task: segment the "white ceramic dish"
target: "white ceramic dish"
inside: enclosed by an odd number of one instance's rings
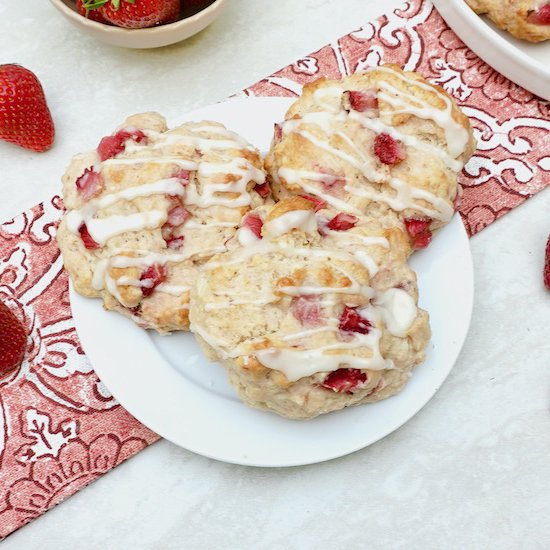
[[[308,421],[291,421],[270,413],[249,408],[242,404],[228,383],[223,368],[206,360],[191,334],[159,335],[141,330],[129,320],[115,313],[103,311],[100,301],[80,297],[71,289],[72,310],[81,342],[98,375],[126,409],[147,426],[172,442],[196,453],[223,461],[240,464],[271,467],[301,465],[319,462],[349,454],[374,442],[394,431],[418,412],[436,392],[451,370],[467,334],[473,303],[473,269],[467,234],[460,219],[457,215],[438,235],[428,249],[416,254],[412,263],[419,276],[421,305],[430,312],[433,335],[426,362],[416,369],[410,382],[403,392],[382,402],[347,409]],[[185,120],[213,119],[221,122],[241,134],[265,152],[269,146],[274,122],[281,121],[292,100],[280,98],[240,98],[197,110],[186,116]]]
[[[154,48],[166,46],[179,42],[196,34],[212,23],[219,15],[226,4],[226,0],[217,0],[209,6],[195,14],[170,24],[144,29],[126,29],[95,22],[80,15],[76,10],[76,6],[74,0],[49,0],[53,5],[74,25],[96,39],[115,46],[139,49]]]
[[[434,4],[447,23],[466,44],[480,57],[492,67],[514,82],[544,99],[550,100],[550,41],[534,44],[514,38],[508,33],[497,28],[488,18],[479,16],[472,10],[468,6],[464,0],[433,0]]]

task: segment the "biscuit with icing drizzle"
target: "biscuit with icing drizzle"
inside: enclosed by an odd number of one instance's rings
[[[216,122],[188,123],[168,131],[164,118],[154,112],[131,116],[114,134],[103,139],[96,150],[75,156],[63,177],[63,195],[67,211],[58,230],[58,240],[67,269],[77,292],[88,297],[101,297],[107,309],[118,311],[134,319],[140,326],[164,332],[188,329],[189,292],[194,283],[198,268],[212,256],[225,250],[225,243],[235,234],[243,215],[251,209],[263,205],[269,195],[259,152],[242,138]]]
[[[460,194],[457,176],[473,152],[475,145],[469,121],[443,89],[429,84],[418,74],[404,71],[393,65],[385,65],[365,72],[353,74],[339,81],[322,78],[304,87],[302,95],[287,112],[284,123],[276,126],[275,136],[265,164],[276,198],[297,194],[314,196],[337,209],[356,216],[380,217],[389,211],[397,212],[409,236],[413,249],[427,246],[433,232],[451,219]]]
[[[236,235],[228,244],[229,252],[214,257],[204,265],[191,294],[190,317],[192,330],[208,356],[221,361],[228,371],[230,381],[246,404],[296,419],[307,419],[349,406],[383,399],[400,391],[409,378],[413,367],[424,360],[424,351],[430,338],[428,314],[417,306],[416,276],[407,264],[409,245],[403,231],[398,228],[395,214],[388,212],[380,219],[357,217],[303,197],[288,197],[273,206],[262,206],[246,215]]]
[[[517,38],[533,42],[538,42],[550,40],[550,0],[466,0],[467,4],[477,13],[481,15],[485,14],[500,28],[507,31]]]

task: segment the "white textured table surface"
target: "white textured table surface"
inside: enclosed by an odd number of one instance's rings
[[[265,470],[227,465],[196,456],[162,440],[7,539],[1,547],[9,550],[226,548],[230,549],[389,548],[547,549],[550,543],[550,411],[550,294],[544,291],[540,276],[545,239],[550,230],[549,209],[550,191],[545,191],[471,240],[476,272],[476,300],[470,335],[454,370],[435,398],[404,427],[371,447],[347,457],[324,464],[300,468]],[[172,124],[182,120],[184,112],[225,97],[354,28],[397,3],[356,0],[231,0],[228,10],[211,28],[182,44],[158,51],[126,51],[104,46],[76,32],[45,0],[34,2],[3,0],[0,6],[0,62],[18,62],[37,72],[44,84],[57,126],[58,138],[54,150],[40,156],[0,143],[0,220],[16,214],[58,190],[58,179],[72,153],[90,147],[127,114],[155,108],[164,112]]]

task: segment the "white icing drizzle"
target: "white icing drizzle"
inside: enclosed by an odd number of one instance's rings
[[[356,215],[361,215],[361,211],[348,203],[320,190],[317,186],[309,185],[306,181],[310,181],[321,182],[328,176],[320,172],[300,170],[297,170],[283,167],[279,169],[279,176],[286,180],[290,185],[295,184],[301,186],[306,192],[319,197],[328,204],[344,212]]]
[[[260,185],[265,182],[265,174],[244,158],[235,158],[228,162],[215,164],[211,163],[201,163],[198,169],[198,175],[202,178],[209,178],[221,174],[227,174],[235,177],[235,181],[228,183],[218,183],[208,182],[203,184],[202,193],[194,186],[189,186],[186,191],[186,203],[203,208],[217,205],[235,208],[250,205],[252,199],[246,188],[251,180]],[[219,193],[239,193],[237,198],[220,196]]]
[[[457,160],[450,155],[443,149],[439,147],[423,141],[409,134],[400,132],[393,127],[389,125],[384,124],[380,119],[376,118],[368,117],[357,111],[351,110],[349,114],[349,118],[357,121],[362,125],[378,134],[383,133],[388,134],[395,139],[401,141],[406,145],[415,149],[427,151],[441,159],[447,167],[456,172],[460,172],[463,167],[463,162]]]
[[[259,239],[256,235],[250,228],[246,227],[241,227],[237,233],[237,238],[240,244],[245,247],[255,245]]]
[[[117,299],[121,304],[126,305],[119,291],[119,286],[135,286],[148,288],[150,283],[146,283],[126,276],[123,276],[116,280],[109,275],[110,268],[119,268],[138,267],[143,270],[154,264],[164,265],[168,263],[184,261],[188,256],[181,254],[165,254],[143,251],[127,251],[132,254],[136,253],[141,255],[137,257],[133,257],[121,255],[115,255],[109,258],[100,260],[95,267],[92,280],[92,288],[98,291],[105,289]],[[178,290],[172,285],[166,285],[164,291],[169,294]],[[182,293],[190,289],[187,287],[183,287]],[[159,285],[156,290],[157,290],[163,285]],[[125,251],[117,251],[120,254]]]
[[[283,372],[288,380],[292,382],[319,372],[331,372],[346,367],[359,369],[382,370],[393,368],[393,363],[383,358],[380,352],[379,345],[381,333],[378,329],[372,328],[369,334],[363,335],[357,334],[353,342],[342,342],[313,349],[280,349],[270,348],[254,352],[257,358],[266,367]],[[325,351],[343,350],[355,348],[367,348],[371,353],[370,357],[358,356],[350,354],[326,354]]]
[[[159,149],[167,146],[180,144],[189,146],[205,152],[212,150],[243,149],[252,151],[256,149],[249,143],[237,134],[220,126],[213,124],[201,123],[196,125],[186,125],[182,128],[186,131],[186,134],[179,133],[178,129],[162,133],[156,132],[152,130],[146,130],[145,133],[152,143],[146,146],[130,143],[126,145],[126,152],[134,152],[146,149],[146,148]],[[208,132],[216,135],[215,137],[200,135],[195,132]],[[225,139],[218,139],[221,137]]]
[[[123,276],[118,279],[118,284],[122,286],[133,286],[143,288],[151,288],[153,285],[153,281],[148,279],[143,281],[133,278],[127,276]]]
[[[275,238],[288,233],[293,229],[297,229],[307,233],[318,234],[318,227],[316,218],[313,210],[293,210],[295,211],[290,211],[270,221],[264,225],[264,234],[272,238]]]
[[[306,131],[299,131],[300,135],[307,138],[319,148],[329,152],[347,162],[362,173],[370,181],[381,183],[385,181],[397,192],[397,196],[393,197],[387,194],[367,189],[363,186],[357,186],[346,185],[345,190],[352,194],[366,197],[378,202],[384,202],[394,209],[401,211],[410,208],[419,210],[437,219],[448,221],[452,216],[454,212],[451,206],[442,199],[427,191],[416,188],[397,178],[390,177],[376,170],[370,160],[363,161],[329,145]],[[439,207],[444,204],[445,212],[426,208],[413,201],[417,196]],[[316,187],[311,193],[322,196]],[[404,197],[409,198],[407,202]]]
[[[281,340],[286,341],[291,341],[309,337],[319,333],[330,332],[339,332],[338,321],[334,319],[334,322],[325,326],[305,330],[289,334],[282,337]]]
[[[371,305],[360,309],[360,313],[366,317],[376,322],[382,320],[390,333],[394,336],[404,338],[414,322],[417,314],[417,307],[413,298],[408,293],[401,289],[396,288],[392,288],[382,292],[378,292]]]
[[[358,249],[353,252],[353,254],[357,259],[368,271],[370,276],[373,277],[378,273],[379,269],[378,265],[370,255],[361,249]]]
[[[401,109],[393,112],[412,114],[419,118],[431,120],[444,131],[450,155],[455,159],[465,152],[469,139],[468,131],[458,122],[453,117],[453,103],[447,96],[428,84],[410,78],[401,73],[385,67],[380,67],[375,70],[389,73],[410,84],[421,88],[439,97],[446,104],[446,109],[442,110],[432,106],[430,103],[396,88],[384,81],[380,81],[380,87],[394,94],[398,97],[379,91],[379,97],[393,106],[397,106]]]
[[[306,113],[300,119],[289,119],[283,123],[283,136],[297,131],[302,124],[315,124],[328,134],[332,132],[332,128],[335,121],[344,122],[347,116],[345,111],[335,111],[331,108],[329,112],[325,112],[321,111]]]
[[[336,113],[340,112],[341,108],[341,95],[344,90],[343,85],[336,83],[328,87],[317,89],[313,94],[317,104],[329,111]],[[326,101],[327,98],[333,101]]]
[[[182,285],[178,285],[165,283],[161,283],[154,289],[158,292],[169,294],[175,296],[179,296],[191,290],[191,287]],[[146,279],[144,281],[125,276],[123,276],[117,279],[117,286],[132,286],[140,288],[151,288],[154,284],[152,280]]]
[[[165,194],[183,196],[184,188],[176,178],[170,178],[139,186],[127,188],[115,193],[108,194],[96,199],[88,201],[81,209],[70,211],[67,215],[67,228],[76,235],[82,223],[86,224],[89,234],[98,244],[103,245],[111,238],[124,232],[144,230],[144,228],[153,229],[160,226],[166,219],[167,215],[166,211],[154,211],[130,214],[125,216],[117,215],[96,219],[95,216],[99,210],[106,208],[122,200],[132,200],[136,198],[161,194]]]
[[[375,260],[364,249],[356,247],[355,242],[359,241],[365,246],[380,246],[389,250],[390,246],[389,241],[383,237],[371,237],[358,234],[351,230],[345,231],[337,231],[325,229],[326,235],[335,240],[338,247],[349,247],[351,255],[368,270],[370,276],[373,277],[378,273],[379,268]]]
[[[143,164],[174,164],[184,169],[191,170],[196,170],[198,167],[198,163],[180,158],[176,157],[134,157],[132,158],[114,158],[106,160],[101,163],[102,166],[107,166]]]
[[[133,232],[145,229],[154,229],[159,227],[166,221],[167,215],[165,211],[151,211],[149,212],[137,213],[126,215],[115,215],[100,219],[88,219],[86,222],[87,229],[92,238],[100,245],[105,245],[108,240],[118,235],[128,232]],[[70,222],[74,219],[81,219],[75,210],[75,216],[71,216],[71,220],[68,219],[68,226],[73,227],[75,226]]]
[[[162,283],[156,287],[154,291],[168,294],[174,296],[180,296],[185,293],[190,291],[191,287],[183,285],[170,284],[166,283]]]
[[[348,231],[344,232],[325,229],[325,232],[329,235],[333,236],[336,238],[343,238],[343,237],[361,241],[365,246],[380,246],[389,250],[390,246],[389,240],[384,237],[378,237],[366,236],[356,233],[352,231]]]
[[[434,195],[429,192],[407,184],[407,183],[397,178],[391,178],[389,182],[391,187],[395,190],[396,194],[393,196],[372,190],[366,187],[354,187],[346,186],[346,190],[351,194],[365,197],[376,202],[384,202],[394,210],[401,211],[410,208],[418,210],[432,218],[444,221],[449,221],[452,217],[454,213],[452,206],[443,199]],[[423,200],[432,204],[435,209],[428,208],[413,201],[415,198]]]

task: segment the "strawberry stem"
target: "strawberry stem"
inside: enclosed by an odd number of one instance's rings
[[[87,16],[89,12],[90,11],[99,8],[106,4],[109,0],[83,0],[83,6],[86,10]]]
[[[83,0],[83,5],[87,12],[87,15],[90,10],[98,9],[102,7],[110,1],[113,7],[115,11],[120,8],[120,4],[121,0]],[[123,0],[130,4],[134,4],[136,0]]]

